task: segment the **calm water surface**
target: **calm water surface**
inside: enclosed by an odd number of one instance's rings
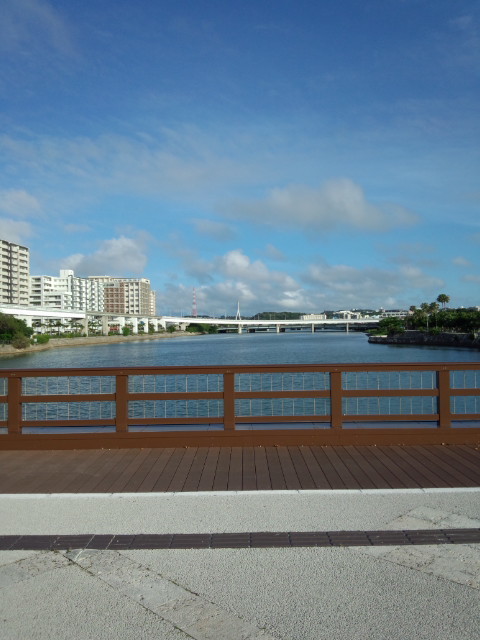
[[[0,369],[73,367],[78,368],[111,366],[116,367],[133,366],[269,364],[284,364],[388,362],[478,362],[480,358],[479,350],[460,349],[449,347],[437,347],[369,344],[365,333],[318,332],[317,333],[245,334],[225,334],[98,345],[72,348],[64,347],[41,352],[0,359]]]

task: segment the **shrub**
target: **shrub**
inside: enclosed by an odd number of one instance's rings
[[[30,341],[28,337],[24,335],[20,334],[16,334],[11,341],[11,345],[16,349],[23,349],[27,348],[30,344]]]
[[[176,331],[176,327],[173,325],[169,325],[167,329],[167,332],[172,333]]]
[[[130,328],[125,326],[125,327],[122,328],[122,334],[125,336],[129,336],[131,332]]]
[[[49,342],[50,338],[51,337],[45,334],[37,334],[35,337],[36,342],[39,344],[45,344]]]

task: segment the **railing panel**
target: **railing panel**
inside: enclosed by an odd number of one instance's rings
[[[405,390],[434,389],[436,386],[436,372],[434,371],[370,371],[349,371],[342,374],[342,388],[345,390]]]
[[[71,395],[94,394],[110,394],[115,392],[115,376],[61,376],[37,377],[33,376],[23,378],[22,383],[22,395]]]
[[[219,418],[223,417],[223,400],[214,399],[216,400],[164,400],[130,401],[128,415],[130,422],[134,422],[135,419],[162,418],[184,418],[188,419],[204,417],[212,417]]]
[[[304,391],[325,390],[329,390],[329,374],[326,372],[284,372],[280,373],[237,373],[235,377],[235,392],[260,391]]]
[[[92,420],[111,419],[115,418],[115,402],[110,401],[108,402],[53,402],[43,403],[37,402],[33,403],[27,402],[22,403],[22,419],[24,422],[49,421],[62,421],[67,422],[70,420]]]
[[[129,375],[129,393],[177,393],[200,392],[219,392],[223,391],[223,375],[219,374],[199,374],[157,375],[154,374],[150,375]]]
[[[450,401],[450,410],[453,416],[460,416],[464,414],[480,414],[480,395],[472,396],[451,396]]]
[[[256,398],[252,399],[240,399],[235,401],[235,414],[239,417],[263,417],[268,416],[274,418],[288,416],[294,417],[317,416],[326,416],[330,414],[330,400],[327,398],[289,398],[285,399],[275,398]]]
[[[350,417],[358,415],[384,415],[387,422],[390,415],[404,415],[406,420],[411,415],[423,415],[433,417],[438,413],[436,397],[414,396],[384,396],[380,397],[352,397],[344,398],[342,403],[343,413],[346,417]]]
[[[480,389],[480,371],[476,370],[455,370],[450,372],[450,385],[451,389]]]

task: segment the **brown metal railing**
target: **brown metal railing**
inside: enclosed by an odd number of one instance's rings
[[[227,446],[301,444],[361,444],[476,443],[480,441],[480,363],[432,363],[378,364],[367,364],[176,367],[137,367],[121,368],[4,370],[0,373],[5,389],[0,398],[0,449],[31,448],[86,448],[162,446]],[[157,406],[163,407],[163,416]]]

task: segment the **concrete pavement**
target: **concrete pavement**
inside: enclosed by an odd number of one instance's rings
[[[0,636],[1,640],[114,638],[219,639],[353,640],[445,638],[463,640],[480,638],[478,623],[480,607],[480,544],[386,547],[226,549],[188,549],[105,551],[74,550],[58,552],[0,551]],[[149,533],[197,533],[258,531],[393,530],[480,527],[480,489],[448,490],[327,491],[166,494],[0,496],[0,534]]]

